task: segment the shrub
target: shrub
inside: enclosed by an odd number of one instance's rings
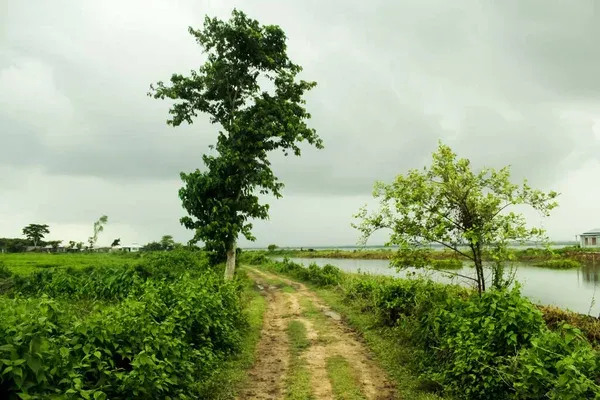
[[[544,398],[560,400],[572,400],[596,398],[600,397],[600,388],[595,381],[598,377],[598,356],[581,335],[580,331],[570,325],[562,324],[555,333],[545,329],[542,334],[533,339],[530,347],[521,351],[506,369],[515,392],[514,399],[537,399]]]
[[[258,252],[245,252],[241,258],[240,256],[240,262],[246,263],[252,265],[261,265],[270,262],[270,260],[267,256],[262,253]]]
[[[85,399],[206,398],[224,360],[239,350],[242,331],[246,325],[242,312],[238,281],[223,281],[221,274],[208,268],[198,273],[201,262],[190,268],[188,256],[176,253],[172,258],[158,256],[144,259],[143,264],[122,269],[123,274],[115,276],[112,282],[107,278],[118,270],[106,267],[81,270],[45,270],[32,281],[22,278],[24,285],[41,284],[40,297],[23,298],[16,293],[15,298],[0,297],[0,398],[13,399]],[[77,303],[71,299],[80,298],[122,298],[120,302],[105,303],[82,316],[76,313]],[[47,293],[60,294],[61,289],[67,292],[53,300]],[[113,288],[103,288],[113,282]]]
[[[535,264],[535,266],[546,268],[555,269],[573,269],[581,267],[581,263],[575,260],[569,259],[554,259],[552,260],[548,260]]]
[[[444,259],[440,260],[433,260],[431,265],[433,269],[444,270],[462,269],[463,268],[463,264],[461,260],[455,259]]]

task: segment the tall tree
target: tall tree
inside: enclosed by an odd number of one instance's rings
[[[375,183],[374,196],[380,200],[380,206],[378,210],[370,214],[365,206],[356,216],[360,221],[353,225],[361,231],[363,244],[376,230],[387,229],[391,231],[388,245],[398,245],[399,249],[393,260],[393,265],[401,268],[409,266],[420,268],[431,265],[429,245],[434,242],[472,261],[475,268],[475,277],[462,276],[475,282],[480,293],[486,290],[484,255],[490,257],[492,262],[489,266],[492,286],[501,287],[507,284],[504,274],[505,262],[512,257],[508,247],[511,242],[523,242],[531,240],[547,240],[543,229],[527,227],[525,216],[510,210],[515,206],[526,205],[546,216],[558,204],[553,200],[559,195],[552,191],[548,193],[533,189],[525,182],[521,185],[510,183],[510,172],[508,167],[497,170],[485,168],[476,173],[472,171],[469,159],[458,159],[449,147],[440,143],[437,151],[433,155],[432,166],[423,170],[411,170],[405,175],[398,175],[390,185],[380,182]]]
[[[196,233],[191,243],[203,241],[207,248],[226,255],[226,278],[232,278],[235,267],[236,244],[240,234],[249,240],[255,240],[249,219],[267,219],[269,206],[260,203],[257,194],[272,194],[279,199],[283,185],[273,173],[268,157],[269,152],[279,149],[287,155],[290,151],[300,156],[300,142],[305,141],[321,149],[323,143],[314,130],[305,125],[310,115],[304,108],[303,94],[314,87],[316,83],[296,79],[302,68],[291,61],[287,54],[286,35],[277,25],[260,25],[258,21],[249,18],[242,12],[234,9],[228,22],[206,17],[203,29],[197,30],[190,27],[189,31],[207,55],[207,61],[196,71],[191,71],[190,76],[175,74],[170,78],[170,86],[158,81],[156,86],[151,85],[149,94],[155,98],[175,100],[168,124],[178,126],[184,122],[191,124],[199,112],[208,114],[212,123],[220,125],[214,156],[203,155],[205,170],[180,174],[185,185],[178,191],[184,207],[189,215],[180,219],[182,224]]]
[[[22,232],[25,237],[33,242],[35,248],[37,246],[39,241],[41,241],[45,236],[45,235],[50,233],[48,224],[30,224],[24,228],[23,228]]]
[[[98,238],[98,234],[104,230],[104,226],[106,225],[107,221],[107,217],[108,216],[104,215],[99,218],[99,220],[94,223],[93,228],[93,234],[92,236],[88,238],[89,248],[90,250],[93,249],[96,243]]]

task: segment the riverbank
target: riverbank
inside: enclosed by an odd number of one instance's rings
[[[363,249],[344,250],[336,249],[332,250],[310,249],[292,250],[294,249],[276,249],[271,251],[259,250],[255,250],[251,252],[274,257],[303,258],[357,259],[366,260],[390,260],[395,253],[394,249]],[[593,250],[574,247],[566,247],[550,250],[542,248],[512,249],[512,260],[520,262],[542,263],[553,260],[570,260],[586,264],[591,264],[600,263],[600,252]],[[454,252],[450,250],[430,250],[429,257],[433,260],[448,260],[469,261],[466,257],[458,255]],[[555,265],[560,265],[559,270],[566,264],[548,263],[546,267],[551,269]],[[491,258],[484,255],[484,260],[489,261]],[[577,264],[571,264],[571,267],[577,267]]]
[[[259,262],[261,268],[302,281],[322,290],[319,294],[350,321],[355,320],[362,314],[368,314],[377,320],[370,328],[370,335],[377,335],[374,329],[402,335],[403,339],[391,348],[410,346],[413,355],[411,367],[419,371],[422,385],[458,398],[472,399],[485,398],[523,399],[552,398],[593,398],[600,395],[600,387],[595,383],[600,376],[600,367],[597,363],[598,352],[579,330],[568,325],[564,313],[540,309],[519,294],[518,290],[486,292],[481,296],[467,289],[453,285],[438,284],[424,279],[405,279],[344,273],[332,266],[319,267],[315,265],[307,267],[291,262],[274,262],[256,257],[253,262]],[[367,337],[367,326],[353,322],[353,327]],[[395,360],[404,367],[407,363]],[[388,349],[391,358],[394,351]]]

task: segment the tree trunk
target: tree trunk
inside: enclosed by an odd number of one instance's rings
[[[479,295],[485,291],[485,278],[484,274],[482,258],[481,249],[480,245],[477,243],[474,247],[474,256],[475,266],[478,277],[478,285]]]
[[[236,242],[234,241],[230,246],[226,254],[227,256],[225,272],[225,280],[229,280],[233,279],[234,274],[235,270],[236,260]]]

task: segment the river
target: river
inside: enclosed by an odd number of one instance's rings
[[[600,264],[569,270],[558,270],[536,267],[526,263],[512,263],[516,269],[515,280],[522,284],[522,293],[535,303],[553,305],[579,313],[600,316]],[[389,267],[389,262],[384,260],[339,259],[320,258],[292,258],[291,260],[307,265],[313,262],[320,266],[327,264],[332,264],[347,272],[362,272],[372,274],[406,277],[407,272],[416,272],[427,276],[437,282],[467,284],[465,279],[458,277],[452,278],[440,271],[428,271],[411,268],[398,272],[394,269]],[[474,269],[466,266],[459,270],[453,270],[463,275],[474,276]]]

